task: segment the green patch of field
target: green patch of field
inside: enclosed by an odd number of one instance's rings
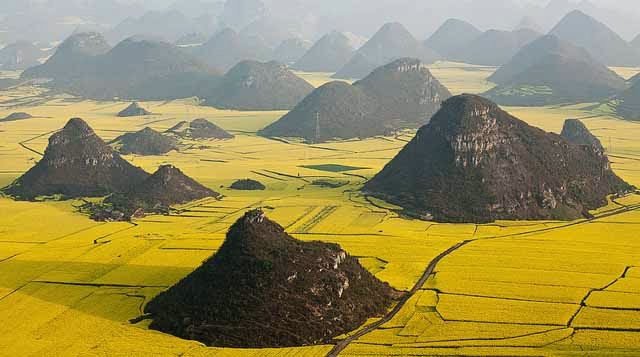
[[[361,170],[369,168],[364,167],[359,167],[342,165],[338,164],[321,164],[317,165],[301,165],[298,167],[321,171],[337,173],[354,171]]]
[[[495,90],[495,94],[501,96],[517,96],[521,97],[534,96],[553,96],[553,91],[550,87],[546,86],[517,85],[519,86],[508,86],[500,88]]]

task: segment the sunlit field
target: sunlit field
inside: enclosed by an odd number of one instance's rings
[[[234,140],[184,142],[179,151],[162,156],[125,156],[128,160],[150,172],[165,163],[174,164],[190,176],[225,196],[221,201],[206,199],[180,207],[174,216],[151,216],[129,223],[96,223],[76,211],[80,201],[17,202],[0,197],[0,348],[3,355],[66,355],[137,356],[166,355],[325,356],[333,346],[248,350],[212,348],[147,329],[148,322],[129,322],[142,314],[144,303],[191,272],[219,248],[230,225],[249,209],[260,207],[297,239],[337,242],[376,276],[400,290],[418,289],[392,320],[349,344],[342,356],[414,355],[481,356],[631,356],[640,354],[640,195],[624,197],[593,213],[596,219],[571,222],[496,222],[492,224],[439,224],[401,218],[393,207],[358,193],[362,184],[381,169],[412,138],[412,131],[397,136],[311,145],[256,137],[255,132],[282,116],[285,112],[233,112],[198,106],[194,100],[140,103],[155,115],[131,119],[114,116],[129,103],[88,101],[26,87],[0,93],[0,118],[16,111],[27,111],[36,118],[0,124],[0,185],[5,186],[38,161],[51,133],[61,128],[70,117],[82,117],[106,140],[147,127],[163,131],[181,121],[204,117],[236,135]],[[506,108],[511,114],[549,131],[560,132],[565,118],[580,118],[602,141],[618,174],[629,182],[640,187],[640,125],[614,118],[596,102],[578,105],[537,108]],[[453,93],[481,93],[493,86],[485,80],[492,68],[437,62],[431,70]],[[267,185],[266,191],[234,191],[227,188],[233,181],[247,177]],[[451,247],[459,247],[441,260],[424,284],[415,286],[433,260]],[[331,189],[313,184],[321,179],[347,182],[345,186]],[[327,74],[303,74],[315,86],[330,81]]]

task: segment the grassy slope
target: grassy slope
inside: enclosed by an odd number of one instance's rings
[[[238,136],[235,140],[186,144],[179,152],[157,157],[127,157],[150,172],[162,163],[171,163],[227,197],[219,202],[207,200],[188,205],[180,215],[169,217],[147,217],[134,226],[123,223],[98,224],[74,212],[73,202],[20,203],[0,198],[0,320],[0,345],[7,354],[110,355],[153,354],[232,355],[240,351],[212,349],[145,329],[145,323],[131,325],[127,321],[138,316],[145,301],[190,272],[221,245],[226,229],[249,207],[267,207],[268,214],[300,239],[338,242],[381,278],[399,289],[410,289],[431,259],[460,240],[479,239],[444,259],[424,287],[384,329],[378,329],[347,349],[346,354],[554,355],[562,351],[578,354],[584,348],[636,350],[640,326],[640,269],[631,267],[638,264],[640,212],[628,212],[573,226],[550,222],[500,222],[494,225],[452,225],[403,220],[376,201],[373,205],[353,191],[392,158],[410,135],[310,146],[266,140],[251,134],[283,113],[239,113],[194,106],[188,101],[143,104],[158,116],[124,119],[113,116],[128,103],[69,101],[63,97],[38,98],[38,91],[24,89],[0,94],[0,117],[21,109],[41,118],[0,124],[0,184],[7,183],[31,166],[39,155],[20,146],[20,142],[34,151],[44,150],[48,133],[61,127],[70,116],[84,117],[106,140],[148,126],[161,131],[182,120],[205,117]],[[612,153],[615,168],[622,177],[640,186],[640,126],[605,116],[593,117],[596,107],[586,104],[569,107],[507,108],[515,115],[547,130],[559,132],[565,117],[582,118]],[[486,91],[489,70],[442,63],[433,73],[457,93]],[[330,347],[310,347],[297,349],[242,351],[245,355],[284,355],[298,353],[322,356]],[[256,178],[268,186],[267,191],[241,192],[225,189],[238,178]],[[345,173],[324,172],[299,166],[333,164],[371,168]],[[309,184],[320,177],[350,181],[349,185],[336,189],[323,188]],[[600,211],[640,204],[639,197],[631,197]]]

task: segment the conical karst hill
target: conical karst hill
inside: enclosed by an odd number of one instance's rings
[[[146,179],[149,175],[140,168],[135,167],[123,159],[92,130],[86,122],[79,118],[72,118],[62,130],[52,135],[43,157],[37,164],[5,190],[8,194],[23,199],[33,199],[39,196],[62,195],[66,197],[95,197],[102,196],[115,192],[125,192]]]
[[[363,187],[365,192],[403,207],[405,214],[428,220],[455,222],[483,223],[498,220],[571,220],[587,215],[588,211],[607,205],[607,196],[626,192],[632,188],[614,173],[607,158],[601,150],[594,147],[574,144],[557,135],[532,127],[502,110],[493,102],[475,95],[459,95],[446,101],[430,123],[420,129],[413,140],[378,174]]]
[[[280,225],[268,219],[261,210],[247,212],[230,229],[224,243],[217,253],[181,281],[148,303],[144,310],[154,319],[150,327],[182,338],[196,340],[211,346],[253,348],[298,346],[327,343],[335,337],[358,328],[368,319],[385,313],[397,292],[378,280],[360,265],[357,259],[349,255],[336,244],[300,241],[288,235]]]

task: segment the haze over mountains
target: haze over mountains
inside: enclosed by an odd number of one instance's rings
[[[404,128],[415,128],[427,122],[433,113],[439,109],[440,102],[448,98],[451,94],[429,71],[419,59],[404,58],[378,68],[365,78],[351,85],[343,82],[330,82],[316,89],[282,118],[259,132],[260,135],[272,137],[299,137],[311,142],[321,142],[334,139],[364,138],[379,135],[389,134]]]
[[[577,102],[586,102],[603,101],[626,89],[627,85],[624,79],[592,57],[586,50],[559,39],[553,35],[547,35],[536,40],[519,51],[509,62],[502,66],[492,75],[487,79],[500,85],[486,93],[486,96],[500,104],[509,105],[544,105]]]
[[[640,64],[640,52],[622,38],[608,27],[594,18],[580,11],[575,10],[565,16],[549,33],[559,38],[585,48],[594,58],[607,65],[612,66],[636,66]]]
[[[419,41],[414,38],[402,24],[398,23],[387,23],[366,43],[359,49],[348,63],[333,76],[333,78],[344,78],[348,79],[353,78],[358,79],[363,78],[369,74],[376,68],[399,58],[406,57],[418,58],[426,63],[433,63],[437,58],[437,54],[425,46]]]
[[[65,38],[78,29],[108,32],[117,27],[120,38],[109,38],[115,42],[139,33],[163,35],[167,41],[184,35],[183,31],[197,32],[207,28],[210,34],[224,27],[231,27],[239,31],[257,21],[269,18],[274,19],[296,35],[313,41],[332,30],[353,32],[366,37],[371,37],[381,24],[390,21],[399,21],[420,38],[428,38],[447,18],[457,18],[467,21],[484,30],[492,28],[503,30],[513,30],[525,17],[538,24],[544,32],[548,31],[568,12],[578,9],[610,25],[628,41],[640,33],[640,25],[634,19],[640,11],[632,0],[593,0],[589,1],[547,0],[510,1],[506,0],[469,0],[457,2],[424,2],[380,0],[350,0],[344,1],[330,0],[319,2],[304,0],[227,1],[201,0],[178,1],[174,0],[159,1],[151,0],[139,1],[105,0],[42,0],[36,1],[6,0],[0,12],[0,30],[0,44],[20,40],[53,42]],[[161,27],[150,26],[159,19],[168,17],[171,13],[176,14],[174,22]],[[39,26],[32,26],[32,19],[39,19]]]

